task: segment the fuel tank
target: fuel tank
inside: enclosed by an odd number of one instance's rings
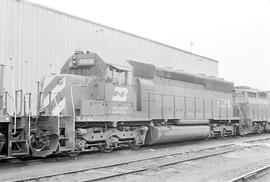
[[[192,140],[196,140],[205,139],[209,138],[210,132],[210,127],[206,125],[188,126],[176,126],[170,125],[168,126],[150,126],[146,137],[146,142],[145,142],[147,145],[156,144],[187,141]]]

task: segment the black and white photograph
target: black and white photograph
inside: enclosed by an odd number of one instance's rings
[[[143,182],[270,182],[270,0],[102,0],[0,0],[0,182]]]

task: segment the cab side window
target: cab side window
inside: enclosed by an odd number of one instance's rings
[[[127,79],[126,71],[121,71],[123,72],[119,72],[119,84],[122,85],[127,85],[127,81],[126,77]]]
[[[114,69],[113,72],[113,83],[115,84],[119,84],[119,74],[118,70]]]
[[[127,79],[126,78],[127,85],[133,85],[133,76],[131,71],[127,71],[126,73],[126,77]]]
[[[108,78],[106,78],[108,82],[112,82],[113,78],[113,68],[111,67],[107,67],[106,72],[106,77]]]
[[[132,72],[125,70],[121,70],[116,68],[112,66],[108,66],[110,67],[107,67],[106,71],[107,79],[106,77],[107,82],[112,82],[113,84],[122,85],[132,85]]]
[[[245,92],[236,92],[234,93],[235,97],[245,97]]]

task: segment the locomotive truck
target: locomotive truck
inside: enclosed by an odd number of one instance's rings
[[[20,112],[15,116],[10,116],[9,121],[1,131],[4,145],[8,145],[9,150],[16,149],[16,154],[44,157],[58,152],[77,153],[98,148],[104,152],[110,152],[115,148],[128,146],[133,149],[138,149],[141,145],[146,145],[230,136],[264,132],[269,130],[269,101],[267,93],[247,87],[234,87],[234,83],[204,75],[189,74],[178,69],[156,67],[155,65],[129,60],[126,65],[117,65],[106,62],[95,53],[87,52],[75,52],[66,62],[63,66],[60,74],[43,77],[39,91],[37,117],[25,112]],[[2,152],[8,149],[0,149],[0,155],[14,156],[12,152]],[[19,145],[18,143],[12,144],[15,140],[24,142]],[[20,91],[21,99],[25,96]]]

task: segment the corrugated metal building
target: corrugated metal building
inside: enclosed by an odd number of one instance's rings
[[[69,15],[44,7],[20,0],[0,0],[0,63],[7,65],[5,71],[5,88],[9,91],[20,88],[33,93],[36,89],[36,82],[43,76],[52,73],[58,73],[66,58],[72,54],[76,49],[83,50],[87,50],[98,53],[105,61],[113,62],[117,64],[121,64],[126,60],[136,60],[156,64],[160,66],[171,66],[176,67],[190,73],[203,74],[214,76],[218,76],[218,62],[214,60],[201,56],[197,55],[154,41],[86,20]]]

